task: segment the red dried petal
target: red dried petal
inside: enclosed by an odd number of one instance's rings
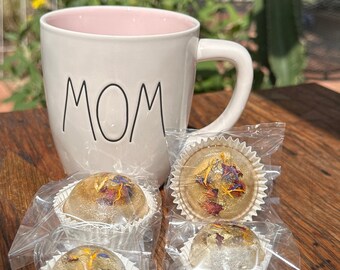
[[[78,257],[70,255],[69,257],[68,255],[67,261],[70,262],[78,261],[80,259]]]
[[[108,188],[106,187],[108,186],[103,186],[99,191],[99,192],[104,193],[106,192]]]
[[[221,210],[223,210],[222,204],[221,206],[220,204],[210,201],[205,201],[203,204],[204,209],[210,214],[214,215],[218,215]]]
[[[209,189],[206,193],[207,197],[211,199],[213,198],[217,198],[218,193],[218,189]]]

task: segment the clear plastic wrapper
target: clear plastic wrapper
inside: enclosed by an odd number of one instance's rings
[[[33,262],[33,251],[36,245],[49,236],[57,227],[64,228],[65,235],[83,242],[90,242],[94,239],[101,239],[101,243],[111,249],[126,250],[140,252],[153,252],[159,234],[161,219],[161,202],[157,183],[136,174],[105,173],[91,174],[86,173],[73,175],[64,180],[51,182],[41,187],[34,197],[32,202],[19,228],[9,252],[9,258],[12,269],[17,269]],[[77,228],[72,230],[69,228]]]
[[[291,232],[287,229],[271,206],[279,203],[279,198],[270,197],[274,181],[280,174],[280,150],[284,139],[285,123],[266,123],[257,125],[242,126],[215,133],[205,133],[201,131],[168,131],[167,140],[172,168],[166,188],[167,193],[168,217],[169,222],[166,247],[167,257],[164,269],[251,269],[255,270],[274,269],[299,269],[300,257]]]
[[[34,251],[34,261],[36,269],[42,270],[63,269],[79,269],[76,267],[82,267],[82,269],[92,269],[91,267],[98,269],[120,269],[128,270],[151,269],[155,269],[151,252],[134,250],[126,250],[113,247],[105,242],[102,238],[97,235],[93,235],[85,240],[77,237],[83,232],[76,223],[72,225],[60,227],[56,228],[51,234],[36,245]]]
[[[268,222],[218,223],[193,222],[183,219],[183,217],[172,215],[170,218],[166,247],[167,259],[165,260],[164,269],[202,270],[215,269],[251,269],[255,270],[276,269],[300,269],[300,257],[291,232],[281,224],[276,224]]]
[[[244,126],[216,133],[205,133],[194,131],[167,131],[167,140],[172,168],[166,188],[168,195],[167,204],[171,210],[187,219],[195,221],[248,221],[259,220],[258,214],[268,208],[269,197],[274,180],[280,175],[280,168],[277,155],[276,155],[282,144],[284,137],[285,123],[269,123],[251,126]]]

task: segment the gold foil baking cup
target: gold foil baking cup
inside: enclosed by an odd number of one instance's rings
[[[251,146],[247,146],[245,142],[240,142],[239,139],[227,138],[221,136],[202,139],[200,141],[185,147],[181,152],[178,159],[174,163],[170,177],[170,184],[171,194],[174,198],[174,203],[182,216],[189,220],[196,221],[207,221],[211,222],[220,221],[251,221],[253,217],[257,215],[257,211],[261,211],[261,205],[264,204],[264,199],[267,195],[265,191],[267,190],[264,166],[256,152],[252,150]],[[209,189],[210,195],[204,188],[206,184],[197,184],[197,175],[201,175],[201,181],[207,183],[207,176],[210,172],[208,170],[212,170],[214,161],[219,159],[226,160],[241,172],[244,180],[245,191],[240,192],[237,198],[231,194],[226,192],[219,196],[218,200],[222,200],[221,204],[216,204],[210,200],[208,196],[214,195]],[[225,191],[223,185],[218,192]],[[222,184],[222,180],[217,180],[213,183],[221,182]]]

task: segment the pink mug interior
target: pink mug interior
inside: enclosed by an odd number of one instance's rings
[[[104,6],[91,6],[75,8],[63,9],[48,13],[42,17],[41,22],[43,25],[64,30],[89,34],[115,36],[146,36],[165,35],[190,31],[199,27],[198,21],[190,16],[174,12],[164,10],[144,8],[134,7]]]

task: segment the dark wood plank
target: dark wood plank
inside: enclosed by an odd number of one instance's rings
[[[46,110],[29,110],[31,111],[7,113],[0,114],[0,205],[1,209],[0,216],[0,224],[1,228],[0,241],[0,269],[10,269],[7,255],[17,230],[24,215],[36,191],[44,184],[53,179],[59,179],[65,175],[55,149],[50,132],[47,117]],[[32,265],[24,269],[35,269]]]

